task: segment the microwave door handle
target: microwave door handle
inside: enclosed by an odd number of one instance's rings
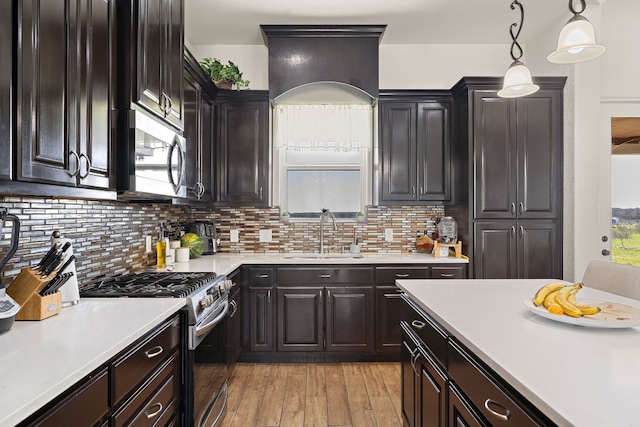
[[[184,158],[183,151],[179,140],[177,135],[173,140],[173,141],[168,151],[167,158],[167,170],[169,181],[173,187],[175,192],[177,193],[181,185],[184,178],[185,171]],[[176,148],[178,149],[178,176],[177,183],[174,179],[172,172],[172,161],[173,153]]]

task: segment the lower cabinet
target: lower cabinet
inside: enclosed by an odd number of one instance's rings
[[[249,320],[248,324],[249,334],[249,349],[253,352],[270,352],[275,350],[274,335],[273,331],[274,321],[274,305],[272,299],[273,287],[249,287]]]
[[[238,287],[229,297],[229,313],[227,319],[228,354],[228,359],[230,362],[230,374],[232,373],[236,363],[242,350],[242,315],[243,313],[241,301],[241,289]]]
[[[551,426],[556,425],[518,393],[445,330],[405,296],[403,296],[401,367],[401,390],[403,424],[410,427],[479,426],[483,427],[500,426],[520,427]]]
[[[278,342],[277,351],[324,351],[324,291],[322,287],[309,287],[301,288],[295,287],[287,288],[277,287],[277,302],[278,306],[277,315]]]
[[[326,331],[327,335],[326,342],[326,350],[331,351],[368,352],[374,351],[374,324],[373,320],[374,310],[374,291],[373,286],[344,287],[329,287],[325,288],[326,296]]]
[[[51,403],[23,422],[19,426],[50,426],[54,427],[66,425],[82,426],[107,425],[118,427],[128,425],[180,425],[182,416],[181,412],[183,387],[182,382],[183,361],[182,344],[184,343],[182,314],[178,314],[164,322],[121,353],[81,381]]]

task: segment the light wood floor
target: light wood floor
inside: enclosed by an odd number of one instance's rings
[[[220,426],[286,426],[300,427],[313,426],[339,426],[388,427],[401,426],[400,363],[311,363],[255,364],[242,363],[237,365],[229,383],[229,395],[226,412]]]

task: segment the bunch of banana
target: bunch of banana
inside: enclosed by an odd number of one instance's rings
[[[536,293],[533,299],[534,305],[538,306],[543,305],[551,313],[560,315],[565,314],[572,317],[580,317],[584,315],[591,315],[600,312],[600,308],[593,305],[587,305],[577,304],[576,299],[577,292],[583,287],[582,283],[571,284],[557,283],[550,283],[540,288]]]

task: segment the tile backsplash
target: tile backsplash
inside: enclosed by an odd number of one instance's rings
[[[49,248],[51,235],[54,230],[59,230],[63,237],[71,239],[76,257],[76,265],[80,284],[100,277],[151,267],[155,262],[155,248],[160,222],[168,225],[173,237],[177,237],[187,223],[196,220],[208,220],[216,223],[221,241],[220,252],[268,252],[317,251],[319,247],[319,221],[288,223],[281,221],[279,207],[257,207],[247,208],[223,207],[207,208],[155,203],[126,203],[114,201],[95,201],[30,197],[0,197],[0,205],[21,219],[20,241],[18,249],[4,269],[3,275],[9,282],[24,267],[36,264]],[[325,224],[325,250],[333,252],[347,251],[355,233],[363,252],[392,253],[414,252],[416,234],[425,230],[435,231],[435,220],[445,214],[442,206],[399,206],[395,207],[368,207],[366,221],[361,222],[351,221],[339,222],[337,231],[329,224]],[[7,251],[10,235],[10,229],[0,231],[0,257]],[[259,230],[271,229],[272,242],[259,242]],[[153,236],[153,251],[145,254],[145,238],[148,234]],[[239,230],[239,242],[230,243],[230,230]],[[384,241],[386,228],[393,228],[393,242]]]

